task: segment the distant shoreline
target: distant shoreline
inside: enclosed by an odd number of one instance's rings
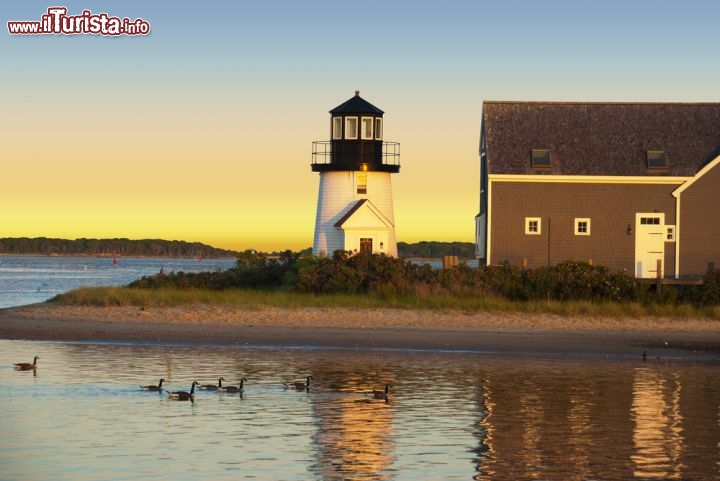
[[[94,258],[143,259],[181,259],[188,260],[197,259],[202,260],[206,259],[217,260],[225,260],[223,259],[233,260],[237,258],[234,256],[229,256],[225,257],[221,256],[204,256],[200,257],[196,256],[150,256],[128,255],[98,254],[84,254],[78,253],[68,254],[46,253],[25,253],[21,254],[11,253],[0,253],[0,257],[79,257]]]
[[[539,355],[641,359],[644,352],[648,359],[691,359],[720,361],[720,330],[717,322],[699,319],[684,320],[662,319],[603,319],[503,313],[389,309],[321,308],[292,308],[196,305],[162,308],[69,306],[46,303],[0,310],[0,339],[88,342],[122,342],[230,346],[257,346],[358,349],[439,350],[520,355]]]

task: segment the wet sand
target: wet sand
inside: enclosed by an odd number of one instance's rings
[[[617,319],[527,314],[393,309],[291,308],[193,305],[167,308],[61,306],[50,303],[0,310],[0,339],[96,342],[126,342],[242,346],[310,347],[364,349],[422,349],[573,356],[603,356],[641,358],[644,351],[648,359],[667,358],[709,359],[720,360],[720,322],[702,319],[683,320],[660,318]]]

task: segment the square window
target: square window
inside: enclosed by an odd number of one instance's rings
[[[332,139],[335,140],[342,139],[342,117],[333,117],[332,122]]]
[[[548,168],[551,166],[550,157],[550,151],[547,149],[532,149],[532,154],[531,159],[532,163],[532,167],[537,168]]]
[[[575,232],[574,230],[575,235],[581,235],[590,236],[590,218],[575,218],[574,224],[575,226]]]
[[[541,235],[541,219],[533,217],[532,218],[528,217],[529,218],[525,218],[525,235]]]
[[[373,140],[373,121],[372,117],[361,117],[361,138],[365,140]]]
[[[646,150],[647,165],[648,169],[667,169],[667,159],[666,154],[664,150]]]
[[[675,242],[675,226],[666,226],[666,241],[669,242]]]
[[[358,117],[345,117],[345,139],[358,139]]]

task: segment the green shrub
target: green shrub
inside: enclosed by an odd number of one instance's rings
[[[132,283],[128,287],[150,289],[196,289],[216,291],[239,289],[275,290],[320,295],[369,295],[388,300],[397,297],[406,299],[453,298],[462,303],[477,303],[479,299],[504,299],[510,301],[604,302],[627,303],[637,302],[645,306],[661,304],[666,305],[689,303],[695,306],[720,306],[720,271],[712,269],[706,273],[703,285],[685,286],[664,286],[658,294],[653,283],[639,282],[622,272],[612,273],[605,267],[582,262],[568,261],[552,266],[526,270],[507,264],[474,268],[462,264],[450,269],[435,269],[426,264],[418,264],[380,254],[353,254],[338,250],[331,256],[318,257],[287,251],[273,257],[250,249],[239,254],[236,267],[224,271],[193,273],[165,273],[142,278]]]

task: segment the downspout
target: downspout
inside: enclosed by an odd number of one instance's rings
[[[680,197],[678,194],[676,197],[676,205],[675,228],[675,279],[680,279],[680,233],[681,229],[680,227],[681,223],[680,219],[681,215],[680,206]]]

